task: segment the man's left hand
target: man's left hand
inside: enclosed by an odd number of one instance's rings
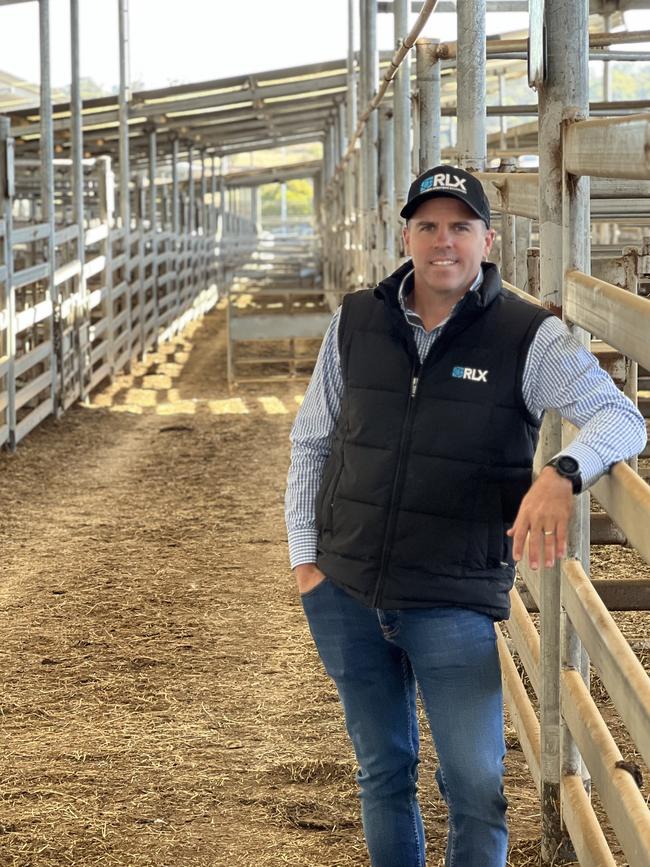
[[[522,501],[514,524],[507,533],[513,540],[513,557],[515,561],[522,560],[526,538],[529,537],[528,559],[532,569],[537,569],[542,556],[547,567],[552,567],[556,560],[566,556],[567,540],[567,530],[573,507],[573,493],[571,481],[559,475],[553,467],[545,467]]]

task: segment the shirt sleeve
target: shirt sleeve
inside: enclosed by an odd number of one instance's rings
[[[285,517],[288,533],[289,553],[291,568],[304,563],[316,562],[317,538],[315,503],[325,463],[330,453],[332,436],[339,417],[343,386],[338,348],[338,336],[339,308],[334,314],[323,340],[311,380],[293,426],[290,437],[292,446],[285,501]]]
[[[556,317],[549,317],[541,324],[529,349],[523,376],[523,395],[530,412],[540,419],[545,410],[553,409],[581,430],[571,444],[562,450],[561,454],[571,456],[579,462],[584,490],[596,482],[613,464],[638,454],[644,447],[647,439],[645,421],[633,403],[620,391],[607,373],[600,368],[594,355],[575,339],[566,324]]]

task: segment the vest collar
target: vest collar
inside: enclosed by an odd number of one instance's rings
[[[500,275],[497,266],[490,262],[483,262],[481,266],[483,273],[483,279],[481,285],[476,291],[466,293],[462,300],[464,309],[478,309],[487,308],[500,293],[502,288]],[[374,291],[375,296],[383,301],[390,307],[400,308],[398,295],[400,286],[403,280],[413,268],[413,261],[409,259],[394,272],[379,283]]]

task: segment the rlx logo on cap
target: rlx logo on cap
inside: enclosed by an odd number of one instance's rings
[[[452,189],[467,193],[466,186],[466,179],[447,173],[438,173],[423,180],[420,186],[420,193],[437,188]]]
[[[452,378],[456,378],[487,383],[487,378],[488,370],[483,370],[463,367],[461,366],[457,366],[452,369]]]

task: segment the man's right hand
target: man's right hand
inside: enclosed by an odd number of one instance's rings
[[[299,593],[304,594],[312,590],[322,582],[326,577],[323,572],[319,569],[315,563],[301,564],[295,567],[294,571],[296,578]]]

